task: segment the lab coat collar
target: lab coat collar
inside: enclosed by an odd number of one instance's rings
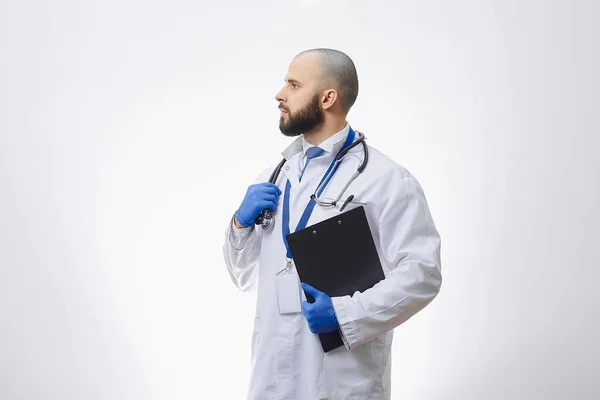
[[[319,145],[326,153],[328,155],[337,153],[343,145],[350,129],[349,123],[347,122],[344,128],[340,131],[328,138]],[[287,147],[282,153],[283,157],[287,160],[289,160],[298,153],[302,153],[304,155],[307,149],[314,146],[305,140],[303,133]]]

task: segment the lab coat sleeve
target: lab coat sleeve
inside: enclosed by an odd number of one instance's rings
[[[249,227],[243,228],[237,228],[234,223],[234,217],[232,216],[226,228],[224,242],[222,249],[225,262],[228,272],[234,284],[242,291],[249,291],[256,287],[258,280],[259,261],[261,248],[261,237],[262,233],[261,229],[257,229],[254,224]],[[269,173],[273,169],[269,168],[262,171],[256,179],[254,183],[264,182],[268,180]]]
[[[253,225],[249,227],[240,229],[236,227],[232,216],[225,233],[225,242],[223,246],[223,253],[228,272],[234,284],[242,291],[248,291],[252,289],[256,286],[257,280],[260,249],[259,231]]]
[[[384,179],[387,195],[382,204],[377,206],[378,224],[371,229],[377,229],[381,260],[390,268],[385,279],[362,293],[356,292],[351,296],[332,297],[332,301],[344,343],[347,349],[351,349],[371,340],[402,324],[430,303],[437,295],[441,286],[440,238],[433,221],[422,189],[414,177],[392,172],[391,179]]]

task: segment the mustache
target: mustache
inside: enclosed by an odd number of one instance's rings
[[[278,109],[279,108],[281,110],[285,111],[289,113],[289,109],[286,107],[282,105],[279,105]]]

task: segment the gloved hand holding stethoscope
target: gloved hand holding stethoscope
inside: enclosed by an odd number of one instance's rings
[[[361,133],[357,131],[358,139],[354,141],[355,133],[351,127],[345,143],[338,153],[313,194],[310,199],[320,206],[329,207],[336,207],[341,200],[346,190],[358,175],[363,171],[367,164],[368,160],[368,149],[365,140],[365,136]],[[282,192],[275,184],[286,159],[284,157],[273,171],[268,182],[253,185],[248,188],[246,195],[239,209],[235,212],[235,217],[239,224],[245,227],[249,227],[253,224],[261,226],[264,230],[268,230],[273,227],[274,221],[272,213],[277,209],[277,201]],[[319,196],[335,172],[345,155],[353,148],[361,143],[364,151],[364,158],[354,174],[342,189],[336,199],[332,201],[326,201],[319,199]],[[355,196],[350,194],[339,210],[342,211],[345,207]]]
[[[236,212],[235,217],[238,223],[244,227],[248,227],[252,226],[257,218],[265,210],[270,210],[272,213],[276,211],[278,199],[282,192],[275,184],[268,182],[263,183],[255,184],[248,187],[246,194],[239,208]]]

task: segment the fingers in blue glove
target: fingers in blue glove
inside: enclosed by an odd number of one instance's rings
[[[271,202],[274,204],[276,204],[278,200],[278,197],[272,194],[265,194],[263,198],[263,200],[270,202]]]
[[[246,195],[246,199],[255,200],[267,198],[269,196],[273,196],[271,197],[275,198],[279,197],[278,192],[276,191],[272,188],[260,187],[262,188],[253,188],[251,189],[249,188]]]
[[[240,224],[247,227],[252,225],[257,216],[264,210],[267,209],[273,212],[277,209],[277,205],[278,199],[282,192],[276,185],[268,182],[255,184],[248,187],[246,194],[240,206],[236,212],[236,218]]]
[[[260,210],[268,209],[273,212],[276,210],[276,203],[271,201],[262,201],[258,203]]]
[[[301,306],[302,312],[306,319],[311,332],[317,334],[329,332],[338,328],[339,324],[330,298],[327,294],[303,282],[301,286],[307,294],[315,298],[315,303],[310,303],[304,300]]]
[[[309,314],[312,309],[312,304],[306,301],[303,301],[301,305],[303,315],[307,318]]]
[[[262,188],[263,192],[259,194],[266,203],[261,203],[261,207],[264,209],[268,209],[271,211],[275,211],[277,207],[278,199],[281,194],[281,190],[275,185],[267,182],[268,183],[261,184],[264,186]]]
[[[301,285],[304,291],[308,294],[315,298],[315,302],[322,295],[326,295],[326,294],[313,287],[308,284],[303,282]]]
[[[282,192],[280,188],[276,185],[269,182],[265,182],[258,184],[254,185],[256,189],[269,193],[272,193],[273,195],[280,196]]]

